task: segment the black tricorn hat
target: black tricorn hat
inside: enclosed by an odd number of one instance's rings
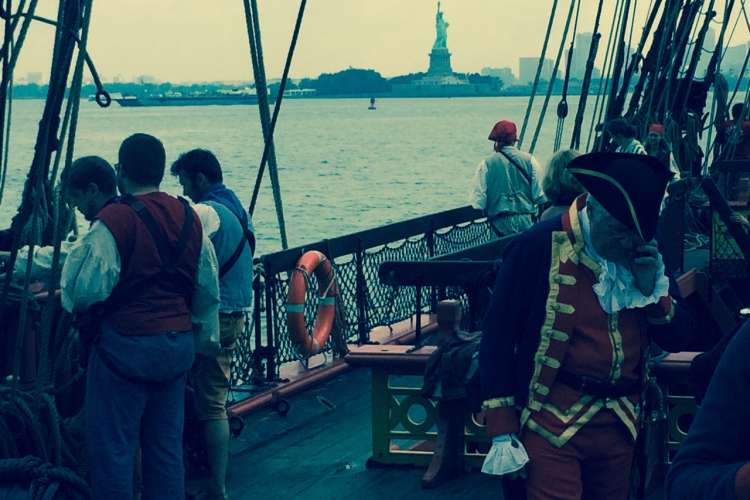
[[[596,152],[579,156],[572,160],[567,168],[586,190],[615,218],[636,232],[646,241],[650,241],[655,236],[659,214],[666,188],[673,175],[656,157],[626,153],[604,152]]]

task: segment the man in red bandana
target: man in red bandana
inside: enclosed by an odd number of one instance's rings
[[[533,156],[515,147],[517,140],[517,127],[512,121],[503,120],[496,123],[489,135],[488,139],[494,142],[494,153],[482,161],[477,168],[469,201],[473,207],[484,210],[490,220],[492,229],[499,237],[524,231],[533,225],[539,206],[546,201],[541,187],[539,164]]]
[[[675,174],[675,179],[679,179],[680,173],[673,156],[670,144],[666,141],[665,134],[665,126],[659,123],[652,123],[648,129],[648,134],[644,145],[648,155],[655,157],[666,167]]]

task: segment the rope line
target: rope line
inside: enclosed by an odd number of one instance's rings
[[[519,138],[519,147],[522,147],[524,140],[527,127],[530,117],[539,82],[546,56],[547,49],[558,3],[558,0],[553,0],[553,2],[549,17],[544,41],[532,88],[531,94],[527,103],[527,106],[521,131]]]
[[[576,0],[571,0],[570,6],[566,20],[562,37],[553,68],[553,73],[548,84],[547,92],[545,98],[539,117],[530,148],[529,147],[529,153],[533,155],[544,119],[554,85],[556,82],[558,72],[561,58],[564,51],[564,46],[566,42],[571,20],[572,20],[574,9],[577,3]]]

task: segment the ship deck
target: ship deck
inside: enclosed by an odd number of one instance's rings
[[[367,468],[366,463],[371,453],[371,408],[370,373],[368,369],[358,368],[347,371],[324,383],[289,398],[291,409],[285,418],[269,408],[246,415],[244,432],[233,440],[230,468],[230,495],[233,500],[290,498],[327,499],[387,499],[391,500],[431,498],[502,498],[498,479],[473,471],[432,490],[423,490],[420,483],[424,468]]]
[[[231,498],[235,500],[293,498],[320,499],[370,499],[405,500],[453,498],[503,498],[499,479],[473,471],[431,490],[421,489],[421,478],[425,469],[416,467],[367,468],[366,463],[371,453],[371,410],[370,371],[364,368],[356,368],[345,372],[319,385],[289,398],[291,409],[285,418],[270,409],[262,409],[246,416],[244,432],[237,438],[233,439],[229,481]],[[649,499],[663,498],[659,491]]]

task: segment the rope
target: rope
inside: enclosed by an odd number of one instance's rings
[[[108,92],[105,90],[93,61],[88,53],[84,51],[85,62],[89,70],[90,75],[97,89],[95,100],[100,107],[108,107],[111,103],[111,98]],[[63,32],[80,46],[82,40],[76,35],[76,31],[65,25],[57,21],[30,13],[18,13],[11,16],[12,18],[23,17],[29,21],[34,20],[53,26],[57,28],[56,37],[60,38]],[[53,55],[53,66],[56,59],[57,48]],[[20,50],[20,45],[15,53],[18,54]],[[11,69],[15,66],[11,64]]]
[[[31,0],[19,33],[15,41],[11,47],[11,57],[9,66],[10,66],[11,71],[14,69],[22,47],[24,43],[33,16],[37,6],[38,0]],[[13,27],[17,26],[18,20],[22,14],[22,6],[20,3],[16,18],[16,23]]]
[[[5,124],[6,116],[7,99],[8,91],[8,86],[12,79],[12,73],[10,70],[7,57],[2,57],[2,81],[0,81],[0,133],[0,151],[3,151],[4,146],[7,151],[9,144],[6,143],[4,132],[6,128]],[[13,38],[12,30],[14,25],[10,19],[5,19],[4,39],[3,46],[10,50]],[[10,12],[11,6],[11,0],[6,0],[5,5],[6,12]]]
[[[648,17],[642,31],[637,48],[626,68],[620,91],[612,105],[610,112],[610,116],[618,116],[622,115],[625,105],[626,97],[630,90],[630,84],[633,76],[637,70],[640,62],[645,60],[643,56],[643,52],[656,19],[657,9],[650,9]],[[637,97],[636,89],[639,92],[637,84],[633,94],[633,98]],[[633,27],[631,24],[631,38],[633,31]],[[635,6],[637,7],[637,0]]]
[[[264,141],[270,141],[268,157],[268,164],[274,202],[279,226],[282,248],[287,249],[288,245],[280,186],[274,143],[269,131],[270,116],[267,95],[266,79],[259,17],[256,0],[249,1],[244,0],[243,4],[245,9],[246,25],[251,55],[251,59],[256,86],[256,93],[258,97],[258,104]]]
[[[742,80],[744,76],[750,56],[750,49],[743,62],[743,66],[731,97],[728,102],[724,101],[716,101],[719,95],[726,97],[726,95],[719,92],[719,89],[715,88],[714,99],[717,108],[716,113],[711,122],[716,126],[723,126],[727,111],[730,107],[735,98]],[[732,0],[727,7],[724,14],[724,20],[717,45],[717,51],[722,47],[726,30],[726,25],[730,15],[734,3]],[[703,171],[707,170],[710,155],[715,149],[719,138],[718,133],[715,141],[710,140],[712,129],[709,133],[709,147],[704,159]],[[741,14],[745,13],[745,9],[744,0],[741,0],[742,13],[738,13],[737,18],[729,38],[731,40],[740,18]],[[731,152],[733,157],[734,146],[728,144],[727,147],[722,149],[717,156],[724,156],[726,152]],[[717,73],[722,60],[726,54],[726,49],[717,62]],[[719,109],[719,104],[722,104],[723,109]],[[729,42],[726,43],[728,49]],[[722,80],[726,85],[726,80]],[[725,90],[723,86],[721,90]]]
[[[632,46],[632,42],[635,25],[635,21],[636,13],[638,9],[638,0],[634,0],[634,2],[632,10],[632,14],[630,24],[630,31],[628,37],[627,53],[630,54]],[[644,26],[644,32],[647,30]],[[637,52],[640,53],[640,50]]]
[[[599,32],[599,26],[604,0],[599,0],[597,12],[594,24],[592,40],[588,56],[584,78],[578,104],[570,146],[571,150],[580,148],[580,137],[589,90],[591,82],[591,78],[601,36]]]
[[[558,104],[557,113],[558,117],[553,151],[556,152],[559,150],[564,128],[564,123],[568,113],[568,108],[567,97],[570,75],[572,61],[574,53],[575,44],[575,40],[577,33],[578,24],[581,2],[579,1],[577,6],[573,32],[572,36],[566,64],[566,69],[561,100]]]
[[[11,133],[13,94],[13,74],[10,72],[7,99],[7,116],[5,122],[5,129],[3,136],[8,143],[10,143]],[[6,183],[10,148],[5,148],[3,152],[1,177],[0,184],[0,206],[2,203]],[[11,39],[11,51],[13,51],[13,42]]]
[[[648,103],[645,107],[646,111],[645,116],[651,119],[661,120],[662,118],[654,114],[653,110],[654,98],[657,93],[656,89],[659,88],[661,81],[660,77],[662,73],[666,73],[666,70],[662,71],[662,63],[666,53],[666,49],[670,38],[667,34],[672,32],[676,27],[677,17],[679,13],[679,3],[674,1],[672,10],[664,15],[668,16],[668,21],[665,26],[665,30],[662,32],[656,66],[648,93]],[[665,11],[670,4],[668,2],[665,6]]]
[[[57,25],[56,31],[60,36],[60,42],[55,45],[55,56],[50,77],[47,99],[39,126],[33,161],[25,182],[21,203],[18,213],[13,219],[11,226],[12,242],[9,269],[14,268],[19,246],[22,242],[23,234],[27,229],[27,224],[31,218],[32,233],[30,239],[29,255],[33,255],[34,245],[41,241],[43,244],[42,232],[46,227],[47,218],[43,217],[45,224],[40,225],[41,219],[48,211],[47,196],[48,185],[47,176],[51,151],[56,147],[56,130],[65,90],[69,68],[76,37],[70,28]],[[20,351],[26,331],[29,297],[27,292],[33,259],[28,259],[21,302],[13,371],[13,383],[16,387],[19,381],[20,361]],[[8,310],[6,305],[13,272],[6,273],[1,302],[3,307],[0,313],[0,324]],[[75,2],[67,2],[65,6],[65,18],[80,21],[80,12]]]
[[[53,488],[55,482],[66,486],[69,493],[73,494],[75,498],[91,498],[91,492],[86,482],[73,471],[68,468],[51,466],[37,457],[27,456],[23,458],[0,460],[0,481],[4,483],[13,482],[30,483],[33,492],[32,499],[48,498],[47,490]]]
[[[618,20],[622,12],[622,0],[617,0],[610,30],[607,45],[605,52],[604,69],[603,78],[600,78],[593,112],[588,133],[586,150],[590,152],[591,142],[594,131],[595,124],[600,122],[601,118],[600,107],[601,96],[606,92],[609,85],[609,81],[611,72],[613,49],[613,40],[616,35],[616,27],[619,25]]]
[[[625,54],[625,39],[628,20],[628,15],[632,0],[626,0],[623,9],[623,14],[621,18],[621,24],[619,31],[617,49],[613,66],[611,87],[609,93],[609,99],[607,103],[607,110],[605,114],[607,121],[615,117],[617,95],[621,74],[623,71]],[[605,144],[603,140],[601,145]]]
[[[683,79],[682,89],[685,91],[682,94],[682,100],[679,106],[675,107],[675,101],[671,103],[673,109],[686,109],[687,104],[693,86],[695,75],[702,52],[703,44],[710,25],[710,21],[716,14],[713,10],[715,0],[710,0],[709,6],[706,13],[703,25],[695,42],[694,50],[688,66],[683,76],[687,80],[687,85]],[[696,28],[699,23],[695,23]]]
[[[268,138],[265,142],[264,149],[257,176],[250,205],[248,210],[251,216],[253,215],[255,208],[265,167],[270,150],[269,148],[272,140],[282,103],[284,91],[288,78],[290,68],[301,26],[307,0],[301,0],[295,27],[286,62],[275,105],[272,119],[269,128]],[[284,221],[280,220],[280,227]]]
[[[735,32],[740,20],[740,13],[738,13],[737,17],[731,31],[727,42],[721,55],[720,60],[723,60],[729,48]],[[744,1],[743,4],[744,6]]]
[[[93,0],[84,0],[81,33],[81,40],[78,46],[78,54],[68,97],[68,103],[64,121],[71,120],[67,140],[65,168],[69,167],[73,160],[75,141],[76,136],[85,57],[87,50],[88,35],[92,11]],[[64,189],[55,189],[53,205],[53,256],[50,276],[46,284],[47,290],[54,290],[58,288],[61,268],[61,243],[68,228],[63,223],[64,211]],[[49,360],[49,341],[52,330],[52,323],[56,306],[54,300],[47,300],[42,318],[39,370],[37,384],[47,384],[51,374]],[[54,166],[49,181],[53,187],[57,177],[62,148],[58,148]],[[60,145],[65,142],[65,126],[60,133]]]
[[[526,130],[531,113],[533,102],[535,98],[542,71],[553,23],[557,7],[558,0],[553,0],[553,2],[549,18],[540,58],[532,87],[531,94],[529,98],[519,140],[519,147],[522,147]]]
[[[533,154],[545,116],[553,88],[557,78],[557,74],[565,43],[566,42],[571,20],[573,15],[573,11],[576,5],[576,0],[571,0],[571,2],[567,17],[560,45],[555,62],[545,98],[529,151],[530,154]]]
[[[23,343],[26,337],[29,299],[31,294],[28,292],[29,288],[33,262],[33,257],[35,245],[33,239],[29,245],[28,255],[22,288],[23,291],[19,308],[20,314],[15,342],[13,362],[13,387],[17,389],[20,379],[20,373]],[[41,207],[37,203],[32,215],[32,224],[33,232],[37,233],[40,216],[39,211]],[[12,268],[8,275],[13,275]]]
[[[665,72],[665,82],[664,80],[665,91],[661,93],[657,102],[656,111],[660,114],[664,115],[668,111],[667,107],[672,103],[672,95],[678,82],[679,73],[685,53],[691,26],[700,7],[699,4],[688,4],[685,8],[685,12],[676,33],[679,38],[677,40],[677,49],[673,50],[667,72]]]

